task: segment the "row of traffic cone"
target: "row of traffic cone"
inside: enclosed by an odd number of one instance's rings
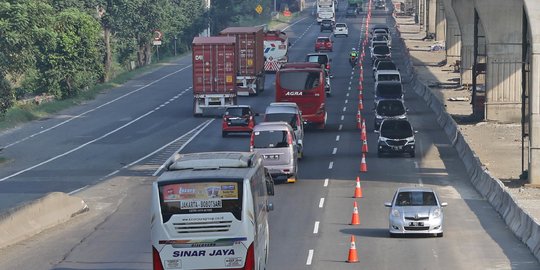
[[[368,151],[367,140],[367,135],[365,123],[365,119],[362,119],[361,114],[361,110],[363,110],[363,73],[362,60],[360,63],[360,80],[358,88],[359,92],[359,100],[357,117],[357,121],[359,129],[361,129],[361,138],[363,142],[362,147],[362,159],[360,167],[360,172],[367,172],[367,166],[365,156]],[[350,246],[348,254],[347,263],[355,263],[359,262],[359,260],[356,248],[355,237],[353,234],[350,239]],[[351,221],[351,225],[360,225],[360,219],[358,211],[358,205],[356,201],[354,201],[353,206],[353,211]],[[363,42],[363,49],[367,43],[367,39],[369,35],[369,22],[371,18],[371,7],[372,1],[369,1],[368,6],[368,16],[366,22],[366,31],[365,33],[366,37]],[[362,198],[363,196],[362,188],[360,182],[360,177],[356,177],[356,184],[353,198]]]

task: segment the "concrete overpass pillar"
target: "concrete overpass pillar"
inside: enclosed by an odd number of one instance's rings
[[[436,39],[439,40],[445,40],[446,38],[446,27],[447,21],[445,11],[445,7],[443,1],[444,0],[436,0],[436,8],[435,31]]]
[[[437,4],[437,0],[426,0],[427,18],[427,25],[426,29],[428,34],[434,34],[436,33],[437,19],[437,9],[438,11]]]
[[[486,88],[485,119],[503,122],[514,123],[521,121],[521,115],[522,45],[522,26],[523,4],[515,1],[499,0],[475,0],[476,9],[481,21],[486,37],[486,51],[487,55],[486,76]]]
[[[529,116],[530,114],[529,131],[529,153],[528,176],[529,183],[536,186],[540,186],[540,40],[538,40],[533,42],[532,48],[531,81],[531,90],[529,95],[530,99],[530,109]]]
[[[452,7],[452,0],[442,0],[440,4],[444,6],[445,20],[446,29],[445,30],[445,37],[447,64],[454,64],[457,60],[461,60],[461,34],[458,21]]]
[[[470,0],[452,0],[452,8],[457,19],[461,35],[461,46],[460,50],[461,62],[461,85],[471,85],[472,83],[473,50],[474,38],[474,2]]]
[[[527,14],[528,23],[527,25],[530,42],[530,72],[528,77],[529,109],[528,116],[529,114],[529,148],[528,179],[530,184],[536,186],[540,186],[540,26],[540,3],[536,0],[524,0],[525,7],[525,11]]]

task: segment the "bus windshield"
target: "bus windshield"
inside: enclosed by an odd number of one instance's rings
[[[229,180],[223,181],[213,181],[195,180],[196,181],[166,182],[159,185],[159,192],[161,209],[161,213],[163,217],[163,223],[166,223],[173,215],[182,214],[209,213],[218,213],[229,212],[233,214],[236,219],[241,220],[242,206],[242,180],[234,181]]]
[[[321,76],[319,71],[293,71],[289,72],[280,72],[279,82],[280,86],[286,90],[295,91],[308,91],[314,89],[320,85],[320,76]]]

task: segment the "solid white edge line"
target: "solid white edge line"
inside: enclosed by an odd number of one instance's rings
[[[327,177],[324,181],[324,185],[322,186],[327,187],[329,183],[329,179]]]
[[[319,230],[320,221],[319,223],[319,221],[315,221],[314,226],[313,234],[317,234]]]
[[[86,185],[78,189],[72,191],[68,193],[68,195],[72,195],[81,191],[87,188],[88,187],[90,186],[88,185]]]
[[[312,263],[313,256],[314,250],[312,249],[311,248],[308,252],[308,257],[306,263],[306,265],[311,265]]]
[[[319,204],[319,208],[323,208],[324,204],[325,198],[321,198]]]
[[[70,150],[58,155],[41,162],[37,164],[12,174],[4,177],[0,179],[0,182],[2,182],[21,174],[32,170],[45,164],[49,163],[62,157],[66,156],[83,148],[91,144],[107,137],[133,124],[143,118],[157,111],[156,108],[136,118],[117,128],[99,137],[89,141]]]

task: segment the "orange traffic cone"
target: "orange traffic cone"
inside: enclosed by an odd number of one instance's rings
[[[353,206],[353,210],[351,222],[351,225],[360,225],[360,219],[358,211],[358,206],[356,201],[354,201]]]
[[[359,262],[359,261],[356,249],[355,238],[354,236],[351,236],[350,245],[347,262],[350,263],[355,263]]]
[[[364,125],[361,125],[360,130],[361,128],[361,140],[363,141],[367,140],[367,133]],[[362,122],[365,123],[365,121]]]
[[[360,170],[362,172],[367,172],[367,166],[365,156],[365,152],[364,154],[363,152],[361,161]]]
[[[356,118],[357,116],[357,128],[360,129],[361,129],[361,114],[360,110],[358,110],[357,114]]]
[[[363,110],[364,108],[363,104],[362,99],[359,99],[358,108],[359,110]]]
[[[363,85],[364,84],[360,83],[357,88],[359,91],[363,91]]]
[[[363,94],[363,92],[361,89],[359,92],[359,100],[362,100],[362,102],[364,98]]]
[[[362,151],[362,153],[368,153],[368,147],[367,140],[363,140]]]
[[[363,196],[363,194],[360,182],[360,177],[357,177],[356,180],[356,185],[354,194],[353,198],[362,198]]]

